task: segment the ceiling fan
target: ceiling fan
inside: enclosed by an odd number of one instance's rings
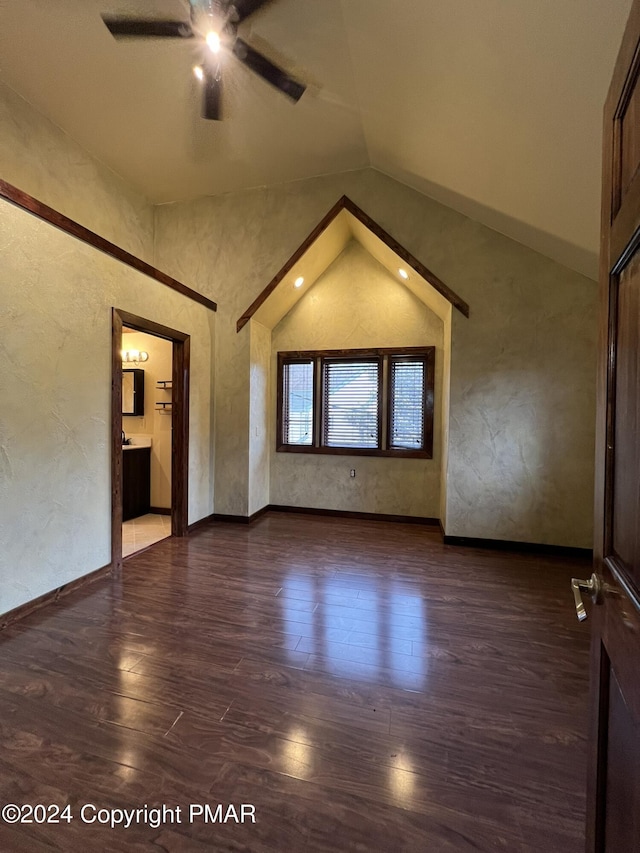
[[[203,58],[201,64],[194,67],[194,73],[203,85],[202,116],[209,120],[222,120],[221,106],[223,57],[230,52],[246,66],[296,103],[307,88],[253,48],[237,35],[237,26],[270,0],[189,0],[189,20],[140,19],[126,16],[101,15],[104,23],[115,38],[135,38],[194,39],[203,43]]]

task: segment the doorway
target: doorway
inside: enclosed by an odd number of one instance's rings
[[[138,331],[123,324],[122,351],[123,357],[122,372],[123,460],[123,514],[122,537],[123,559],[171,535],[171,484],[172,346],[172,342],[162,337]]]
[[[112,312],[112,562],[115,574],[122,570],[123,557],[167,536],[185,536],[188,531],[188,458],[189,336],[179,331],[115,308]],[[130,353],[130,362],[123,364],[123,350]],[[137,533],[131,532],[132,522],[137,523]],[[123,376],[125,381],[126,401],[123,394]]]

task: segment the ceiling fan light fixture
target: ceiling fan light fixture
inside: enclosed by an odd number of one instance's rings
[[[208,120],[220,121],[222,117],[222,54],[226,53],[236,58],[252,72],[295,103],[300,99],[307,87],[237,36],[237,26],[266,5],[271,0],[189,0],[189,21],[183,20],[102,15],[102,20],[109,31],[116,39],[191,39],[207,48],[213,56],[203,60],[201,64],[193,69],[195,76],[202,84],[202,117]]]
[[[212,53],[218,53],[221,48],[221,40],[219,34],[212,30],[207,33],[206,38],[206,42],[208,47]]]

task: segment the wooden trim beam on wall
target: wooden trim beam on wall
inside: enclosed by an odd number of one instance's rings
[[[467,318],[471,315],[469,305],[428,268],[418,260],[361,209],[345,196],[344,201],[344,208],[364,225],[406,263]]]
[[[183,340],[173,340],[173,355],[172,378],[173,393],[172,416],[172,474],[171,478],[172,506],[171,516],[172,520],[172,535],[182,537],[188,535],[188,490],[189,418],[190,337]]]
[[[470,317],[470,306],[430,270],[409,252],[350,199],[345,194],[328,212],[249,307],[237,321],[237,333],[243,328],[266,301],[295,265],[341,212],[345,210],[360,222],[447,300],[466,317]]]
[[[122,312],[112,308],[111,392],[111,563],[115,577],[120,576],[123,564],[122,551],[123,484],[122,443],[122,338],[123,323]]]
[[[217,308],[217,304],[203,295],[90,230],[5,181],[0,180],[0,197],[69,234],[164,285],[169,288],[215,312]]]

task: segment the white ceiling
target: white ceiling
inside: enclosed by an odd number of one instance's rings
[[[240,29],[243,37],[310,85],[296,106],[229,57],[224,79],[226,121],[217,124],[200,119],[198,84],[191,71],[201,48],[190,42],[114,41],[99,17],[101,11],[186,17],[184,0],[0,0],[0,75],[7,84],[155,204],[371,166],[581,271],[593,274],[598,235],[602,104],[632,0],[311,0],[272,0]]]

